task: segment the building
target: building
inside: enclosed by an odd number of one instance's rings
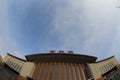
[[[35,80],[87,80],[89,78],[87,73],[86,63],[93,63],[95,62],[97,58],[92,56],[84,55],[75,54],[61,53],[47,53],[43,54],[39,54],[27,55],[26,57],[27,61],[28,61],[32,62],[36,64],[36,67],[32,77]]]
[[[2,59],[3,61],[1,54],[0,56],[0,62],[2,62]]]
[[[18,80],[24,80],[28,77],[32,77],[34,69],[35,69],[35,64],[31,62],[29,62],[27,61],[14,56],[8,53],[4,59],[3,60],[3,61],[5,65],[6,66],[16,74],[15,76],[19,77],[18,78]]]
[[[50,51],[50,53],[46,53],[36,54],[26,55],[26,60],[21,59],[12,55],[8,53],[4,59],[3,58],[4,65],[14,72],[17,79],[18,80],[106,80],[116,80],[115,77],[120,76],[120,66],[118,62],[117,61],[114,56],[107,58],[103,60],[99,61],[96,62],[97,57],[87,55],[77,54],[73,54],[73,52],[71,51],[66,52],[68,53],[64,53],[64,51],[60,51],[57,53],[53,52],[55,51]]]
[[[35,80],[87,80],[89,78],[87,73],[86,63],[94,63],[96,61],[97,57],[89,56],[87,55],[73,54],[71,52],[65,53],[61,51],[57,53],[52,52],[48,53],[40,54],[27,55],[26,58],[28,60],[24,60],[14,56],[10,54],[6,54],[8,55],[4,58],[3,62],[5,63],[5,66],[9,67],[11,70],[17,74],[17,79],[20,80],[32,79]]]
[[[91,78],[95,79],[96,80],[105,80],[103,79],[108,80],[115,80],[115,78],[119,75],[120,77],[119,72],[120,72],[118,68],[118,64],[119,64],[117,60],[116,60],[114,56],[107,58],[103,60],[93,63],[91,63],[87,64],[89,69],[91,73],[89,74],[91,74]]]

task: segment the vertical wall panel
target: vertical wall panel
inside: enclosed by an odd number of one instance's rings
[[[65,73],[64,75],[65,68],[64,70],[65,66],[64,68],[65,64],[63,62],[62,65],[62,80],[65,80]]]
[[[62,80],[62,71],[63,71],[62,67],[62,63],[60,63],[60,80]]]
[[[84,65],[82,65],[83,67],[84,72],[86,80],[88,77],[87,71]]]
[[[85,66],[83,65],[78,64],[74,63],[38,63],[38,65],[36,65],[36,67],[35,71],[33,75],[33,78],[36,80],[86,80],[87,74],[85,71]]]
[[[69,73],[70,75],[69,74],[70,80],[74,79],[73,78],[72,73],[72,69],[71,64],[70,62],[68,68],[69,66]]]
[[[69,65],[70,64],[66,63],[66,69],[67,75],[67,79],[70,80],[70,76],[69,69]]]
[[[81,74],[82,80],[84,80],[83,75],[81,68],[81,65],[79,64],[80,76]]]
[[[39,72],[37,80],[40,80],[41,77],[39,76],[42,74],[42,70],[44,66],[44,63],[42,63],[42,66],[40,68],[40,72]]]
[[[77,64],[75,62],[75,68],[76,72],[77,80],[80,80],[80,75],[78,71],[79,71],[78,68]]]
[[[81,67],[81,71],[83,76],[83,80],[86,80],[84,69],[85,68]]]
[[[40,63],[36,65],[36,68],[33,75],[33,78],[36,78],[37,77],[38,69],[40,65]]]
[[[57,77],[58,79],[56,80],[60,80],[60,72],[61,74],[60,70],[61,72],[60,67],[60,63],[58,63],[58,71],[57,69],[58,73]]]
[[[55,68],[54,75],[54,80],[57,80],[58,74],[58,63],[54,64]]]
[[[64,75],[65,79],[66,80],[70,80],[68,79],[69,75],[66,73],[68,73],[67,70],[68,72],[67,67],[67,63],[65,63],[64,66],[64,73],[65,77]]]
[[[56,65],[55,67],[56,63],[54,63],[53,65],[53,69],[52,72],[53,70],[52,75],[52,80],[54,80],[55,70],[56,72]]]
[[[41,80],[45,80],[44,77],[45,79],[45,75],[47,71],[46,72],[48,64],[49,63],[45,63],[44,70],[43,71],[43,75]]]
[[[74,70],[73,65],[74,64],[70,63],[70,66],[72,74],[72,80],[75,80]]]
[[[48,66],[48,72],[47,79],[45,80],[50,80],[50,71],[52,67],[52,63],[51,62]]]

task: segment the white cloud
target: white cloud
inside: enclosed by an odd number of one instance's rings
[[[20,58],[25,59],[25,57],[19,52],[15,50],[14,52],[13,50],[13,55]]]
[[[61,42],[61,46],[56,46],[60,49],[72,49],[78,52],[83,52],[87,54],[99,56],[103,57],[110,56],[114,54],[119,52],[120,42],[120,26],[119,28],[120,24],[120,8],[115,8],[117,4],[118,3],[114,0],[69,0],[64,0],[56,1],[56,0],[51,1],[55,3],[55,13],[53,17],[53,29],[59,37]],[[18,46],[17,43],[13,39],[11,33],[11,25],[8,18],[8,2],[12,2],[11,1],[5,0],[1,0],[0,3],[0,54],[1,52],[4,57],[6,52],[10,52],[17,51],[17,53],[16,55],[21,55],[23,54],[18,54],[20,52],[17,50]],[[21,0],[15,2],[17,9],[18,13],[20,13],[20,15],[24,15],[24,13],[29,7],[33,5],[33,3],[36,4],[34,0],[24,1],[26,0]],[[108,52],[105,56],[101,56],[106,53],[100,53],[105,51]],[[41,2],[39,1],[36,2],[38,3],[37,5]],[[44,4],[46,2],[45,0]],[[47,5],[46,3],[45,7]]]
[[[120,36],[119,34],[120,30],[120,29],[118,29],[120,25],[120,20],[119,9],[116,8],[116,1],[114,0],[77,0],[71,1],[73,0],[67,0],[67,1],[64,6],[61,4],[57,5],[53,23],[54,29],[58,34],[59,38],[60,37],[63,44],[61,47],[62,49],[65,48],[70,48],[77,49],[80,53],[80,50],[84,50],[87,52],[92,52],[90,53],[85,53],[87,54],[99,56],[104,57],[106,57],[101,55],[111,56],[116,53],[112,53],[115,52],[116,52],[119,50],[120,44],[120,40],[119,42]],[[105,51],[109,53],[101,53],[100,55],[100,52],[104,52]],[[110,51],[107,51],[107,48],[109,48]],[[109,39],[113,39],[114,40],[109,40]],[[116,42],[114,41],[119,40]],[[106,47],[106,51],[105,49]]]
[[[9,21],[9,15],[7,14],[9,14],[8,10],[9,12],[8,8],[9,6],[8,5],[8,1],[6,0],[0,0],[0,52],[3,58],[4,57],[5,57],[7,53],[7,52],[12,54],[12,53],[16,48],[17,50],[17,45],[14,39],[13,38],[11,32],[12,34],[11,30],[11,26],[12,27]]]

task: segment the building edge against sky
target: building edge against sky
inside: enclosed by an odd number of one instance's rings
[[[91,73],[90,74],[91,76],[90,77],[95,79],[95,80],[99,79],[98,80],[104,79],[111,80],[115,80],[115,76],[118,76],[119,74],[119,62],[114,58],[116,57],[112,56],[110,57],[100,61],[98,61],[94,63],[88,63],[87,66],[89,69]]]
[[[116,60],[114,56],[112,56],[103,60],[99,61],[96,62],[97,57],[91,56],[86,55],[76,54],[72,52],[65,53],[62,51],[56,53],[53,51],[49,52],[51,53],[39,54],[26,55],[26,60],[24,60],[20,58],[14,56],[8,53],[4,59],[1,61],[5,64],[3,65],[6,66],[10,69],[17,74],[17,80],[25,80],[29,79],[36,80],[71,80],[99,80],[110,79],[114,80],[115,76],[118,76],[119,74],[119,69],[120,69],[118,61]]]

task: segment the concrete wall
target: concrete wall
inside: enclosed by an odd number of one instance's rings
[[[19,73],[25,63],[24,61],[17,59],[9,55],[5,55],[7,56],[3,59],[3,62],[7,64],[8,66],[14,70]]]
[[[92,77],[96,79],[100,78],[102,74],[103,74],[109,71],[113,68],[119,64],[115,58],[116,57],[111,57],[111,58],[104,60],[94,63],[87,64],[92,74]]]
[[[22,76],[26,78],[27,77],[32,77],[35,67],[35,64],[34,63],[21,60],[9,55],[5,55],[7,56],[3,59],[4,64],[5,63],[11,68],[20,74],[20,76]]]
[[[28,77],[32,78],[33,72],[34,74],[35,64],[30,62],[26,62],[23,66],[20,72],[20,75],[24,77]]]

